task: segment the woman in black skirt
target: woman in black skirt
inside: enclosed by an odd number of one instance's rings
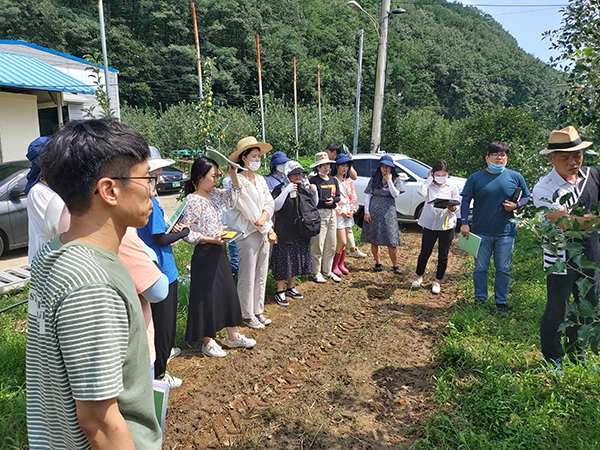
[[[236,168],[229,166],[229,173],[234,187],[228,190],[216,189],[220,171],[216,162],[208,157],[200,157],[193,163],[190,179],[186,185],[186,205],[181,221],[189,224],[190,234],[183,240],[196,246],[191,263],[191,281],[186,338],[188,342],[203,342],[202,353],[212,357],[223,357],[227,354],[215,341],[216,332],[225,327],[228,334],[227,347],[232,348],[240,347],[250,348],[257,344],[255,340],[247,338],[238,332],[237,326],[242,323],[242,318],[239,300],[222,236],[222,213],[230,210],[235,206],[240,194]]]
[[[273,189],[272,194],[274,198],[275,219],[274,230],[278,237],[277,243],[273,245],[270,261],[270,268],[277,283],[277,291],[275,295],[276,302],[281,306],[289,306],[288,297],[298,300],[304,298],[295,287],[296,276],[312,274],[312,265],[310,249],[310,239],[303,239],[299,236],[296,221],[298,214],[298,202],[301,196],[304,201],[310,201],[316,206],[318,199],[315,185],[309,185],[306,175],[307,173],[297,161],[288,161],[284,167],[284,182]],[[288,289],[284,290],[286,279],[288,283]]]

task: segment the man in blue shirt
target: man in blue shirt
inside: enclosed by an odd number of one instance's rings
[[[488,270],[493,253],[496,276],[494,284],[495,304],[500,314],[507,314],[507,298],[514,241],[517,232],[516,225],[510,221],[514,216],[514,211],[528,202],[531,194],[521,174],[506,168],[510,146],[503,142],[491,142],[485,156],[488,167],[470,175],[463,189],[461,207],[461,233],[467,239],[470,231],[482,238],[474,269],[473,278],[475,301],[484,303],[488,296]],[[469,206],[473,199],[473,214],[471,227],[468,222]]]

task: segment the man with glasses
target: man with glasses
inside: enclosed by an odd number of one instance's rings
[[[152,210],[154,177],[149,176],[148,147],[141,135],[127,125],[111,120],[89,120],[69,123],[56,133],[42,156],[42,171],[48,184],[64,201],[71,215],[69,230],[44,244],[33,260],[28,312],[27,373],[27,426],[30,449],[161,449],[161,431],[155,415],[152,381],[146,332],[140,303],[131,276],[118,260],[117,252],[127,227],[144,227]]]
[[[505,142],[491,142],[485,156],[487,167],[470,175],[463,189],[461,207],[461,233],[467,239],[470,232],[480,237],[481,241],[473,273],[474,294],[476,302],[484,303],[488,296],[488,271],[492,254],[496,271],[494,286],[495,305],[499,314],[508,314],[507,299],[514,240],[517,233],[516,225],[510,221],[514,216],[514,211],[527,203],[531,194],[521,174],[506,168],[510,148]],[[473,215],[470,227],[468,221],[471,200],[473,200]]]

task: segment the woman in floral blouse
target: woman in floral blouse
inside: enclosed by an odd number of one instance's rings
[[[224,190],[216,188],[220,172],[216,161],[206,157],[200,157],[193,163],[190,179],[186,185],[186,206],[181,219],[182,223],[189,223],[190,233],[184,240],[196,246],[191,263],[191,280],[186,338],[188,342],[203,342],[202,351],[206,356],[223,357],[227,354],[215,341],[216,332],[225,327],[228,334],[227,347],[232,348],[241,347],[250,348],[257,344],[255,340],[247,338],[238,332],[237,326],[242,324],[242,318],[239,300],[222,237],[222,214],[234,207],[240,195],[240,188],[236,170],[230,165],[229,172],[233,184],[232,189]]]

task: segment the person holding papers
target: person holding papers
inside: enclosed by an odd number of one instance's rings
[[[510,146],[503,142],[492,142],[488,147],[485,157],[487,168],[474,173],[469,176],[462,192],[461,213],[461,234],[468,239],[469,233],[473,233],[481,238],[479,250],[475,263],[473,278],[475,301],[484,303],[488,296],[488,272],[490,260],[493,253],[496,272],[494,287],[495,303],[499,314],[508,314],[507,299],[514,240],[517,233],[516,225],[511,220],[514,216],[514,211],[528,203],[531,194],[521,174],[506,168]],[[470,201],[473,200],[473,214],[471,227],[468,222]]]
[[[233,209],[240,196],[241,191],[236,169],[230,165],[229,169],[232,185],[231,189],[216,189],[220,171],[215,161],[206,157],[199,157],[192,166],[190,178],[185,187],[187,205],[182,218],[185,222],[192,222],[189,235],[183,239],[196,247],[191,262],[191,278],[186,341],[191,342],[203,341],[201,352],[210,357],[223,357],[227,354],[215,341],[216,333],[225,327],[228,334],[227,347],[232,348],[250,348],[257,344],[255,340],[247,338],[238,332],[237,326],[242,324],[242,314],[238,295],[225,248],[226,237],[223,233],[222,224],[223,213]]]
[[[460,196],[456,186],[447,182],[449,172],[448,163],[444,160],[439,160],[434,163],[428,177],[417,191],[418,194],[425,198],[425,204],[418,223],[423,229],[421,249],[416,270],[417,277],[412,284],[412,288],[419,288],[422,284],[426,266],[436,241],[438,241],[438,262],[436,276],[431,289],[434,294],[440,293],[440,284],[446,270],[450,246],[455,234],[454,230],[456,225],[456,211]]]

